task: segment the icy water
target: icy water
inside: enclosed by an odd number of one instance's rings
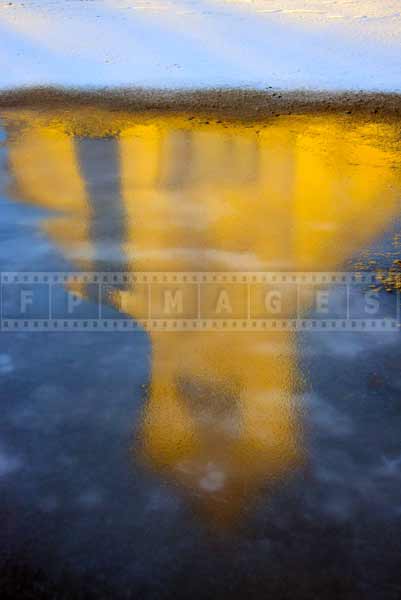
[[[69,331],[10,330],[17,296],[29,289],[2,284],[2,329],[0,335],[0,450],[1,582],[7,592],[23,580],[22,594],[38,589],[47,597],[77,597],[82,589],[94,597],[197,598],[249,597],[254,598],[398,598],[401,588],[401,386],[397,296],[381,291],[367,302],[368,313],[357,308],[370,288],[367,283],[348,290],[330,280],[298,286],[298,296],[290,292],[291,282],[281,285],[283,305],[258,301],[260,292],[277,292],[277,282],[260,280],[251,290],[251,273],[344,272],[361,256],[376,256],[380,267],[400,230],[401,166],[400,126],[388,120],[367,121],[342,114],[286,116],[253,123],[196,115],[135,114],[84,107],[80,109],[2,111],[0,135],[0,268],[2,272],[107,273],[99,310],[96,286],[78,278],[58,282],[57,293],[70,297],[78,327]],[[316,286],[327,319],[372,317],[373,299],[389,326],[334,330],[328,321],[324,327],[287,327],[287,320],[316,317]],[[263,309],[277,315],[279,331],[241,326],[245,317],[261,318]],[[38,300],[26,295],[24,318],[40,319],[48,298],[45,284]],[[113,330],[84,328],[101,310],[101,317],[117,324]],[[162,311],[163,275],[180,274],[168,289],[168,315]],[[202,282],[209,273],[231,275],[231,289],[223,280]],[[141,275],[158,273],[152,288]],[[153,326],[148,316],[150,288]],[[213,330],[216,306],[220,321]],[[235,286],[245,273],[246,285]]]

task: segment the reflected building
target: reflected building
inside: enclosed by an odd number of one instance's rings
[[[8,135],[8,156],[14,179],[12,197],[54,211],[41,223],[44,231],[75,267],[81,270],[147,272],[292,271],[321,271],[341,269],[348,258],[384,233],[398,209],[401,185],[398,155],[398,129],[389,122],[368,123],[337,115],[297,115],[256,123],[224,122],[184,115],[143,115],[87,108],[78,111],[9,111],[3,115]],[[198,509],[214,524],[231,525],[259,489],[286,478],[304,461],[301,395],[304,380],[297,362],[297,340],[294,333],[197,331],[151,332],[151,375],[135,452],[147,466],[185,490]],[[108,302],[135,318],[147,292],[145,286],[127,284],[114,291]],[[85,296],[85,286],[74,288]]]

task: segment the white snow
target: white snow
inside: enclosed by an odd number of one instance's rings
[[[260,88],[271,86],[285,89],[358,90],[401,91],[401,0],[100,0],[27,0],[16,2],[0,0],[0,89],[23,85],[126,86],[172,87],[249,86]]]

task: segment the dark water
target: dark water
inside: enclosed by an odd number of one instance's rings
[[[3,326],[0,336],[0,446],[1,584],[5,598],[19,590],[16,597],[120,597],[170,598],[183,597],[320,598],[399,598],[401,557],[401,354],[398,329],[370,331],[225,332],[91,331],[50,332],[10,331]],[[342,117],[308,117],[248,127],[236,123],[208,128],[184,117],[151,119],[115,114],[33,114],[18,112],[4,114],[0,134],[0,270],[18,272],[102,271],[106,272],[325,271],[345,270],[350,259],[368,251],[384,259],[397,233],[401,184],[397,127],[393,124],[344,123]],[[122,284],[104,300],[103,309],[112,320],[125,315],[138,318],[138,291]],[[380,293],[381,316],[395,316],[395,295]],[[83,312],[97,305],[88,288],[76,288]],[[333,295],[332,319],[341,308],[341,285]],[[3,284],[2,312],[9,310],[13,298]],[[356,299],[366,290],[358,287]],[[102,129],[107,119],[108,137]]]

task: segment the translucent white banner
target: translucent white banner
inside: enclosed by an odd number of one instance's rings
[[[387,293],[382,287],[380,279],[373,273],[338,272],[123,272],[4,272],[0,274],[1,292],[1,331],[145,331],[328,331],[395,331],[400,325],[400,292]]]

